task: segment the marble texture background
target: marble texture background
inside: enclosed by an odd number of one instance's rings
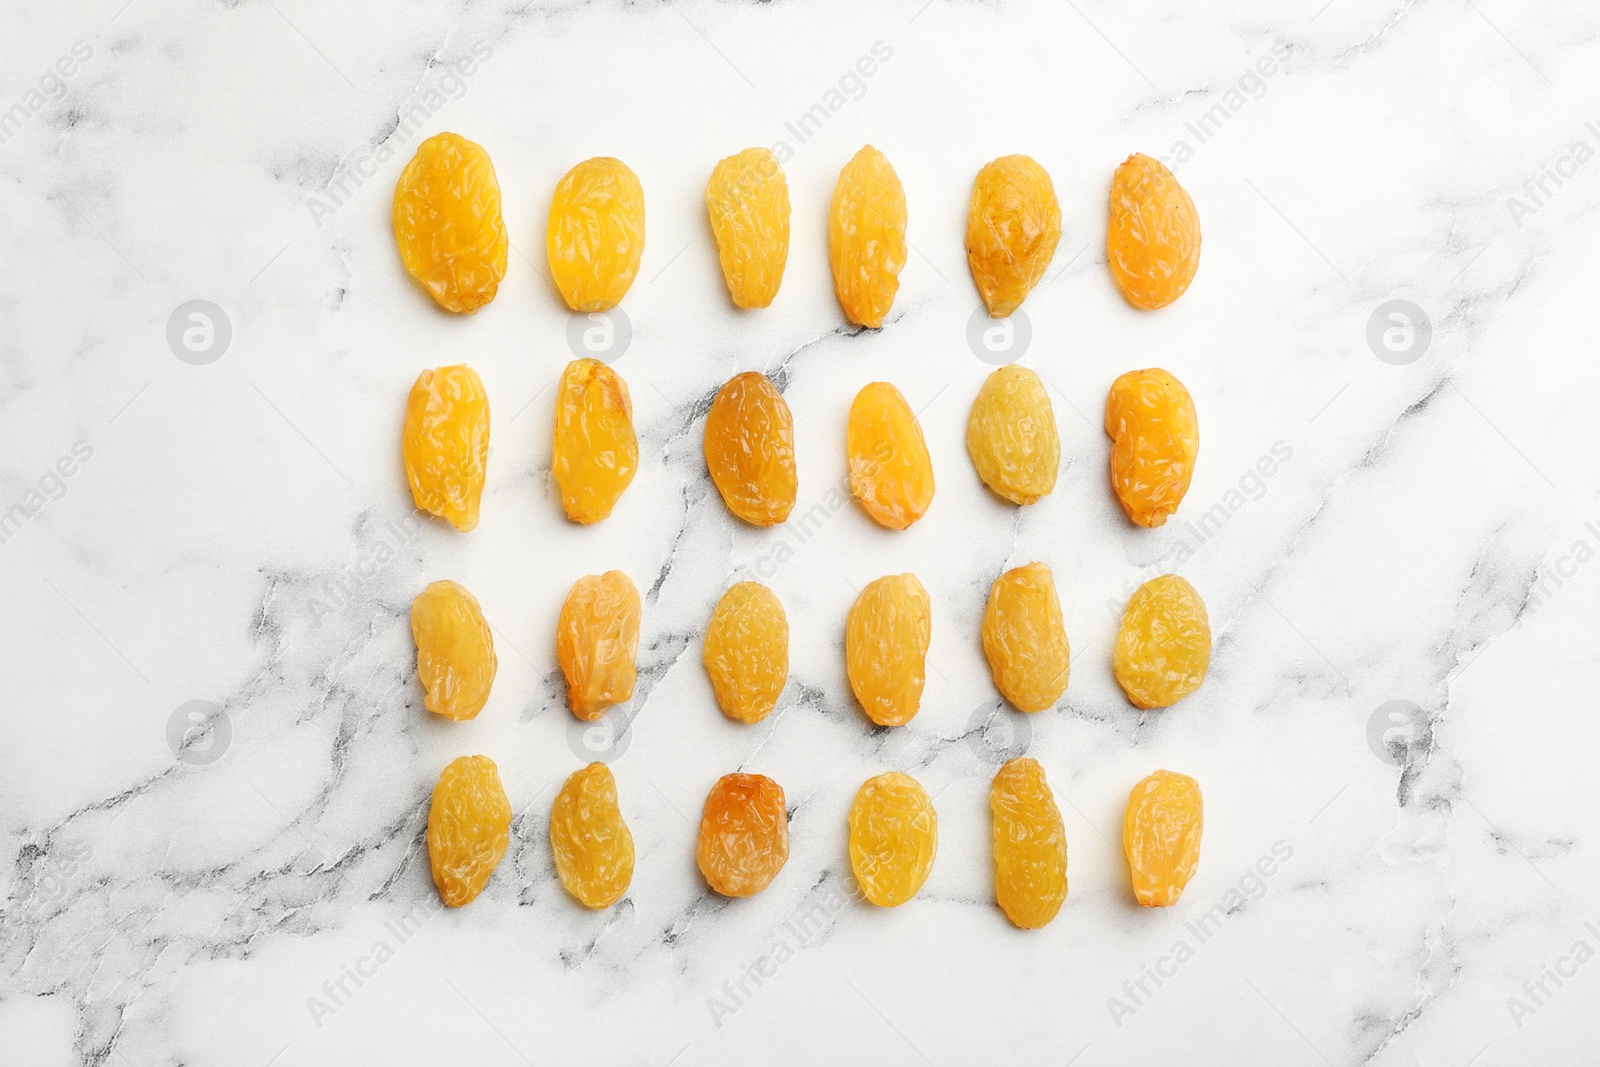
[[[0,717],[0,1059],[19,1064],[672,1063],[1079,1063],[1488,1065],[1592,1062],[1600,937],[1594,765],[1600,450],[1592,309],[1600,231],[1600,11],[1579,0],[1243,0],[1225,5],[1038,0],[309,3],[305,0],[100,0],[9,7],[0,94],[0,512]],[[615,364],[632,386],[644,462],[613,517],[593,529],[566,525],[548,479],[552,383],[574,352],[540,248],[550,189],[573,162],[604,153],[629,161],[647,190],[649,246],[625,309],[632,340]],[[964,452],[966,409],[990,366],[967,341],[976,300],[961,242],[972,175],[993,156],[1027,151],[1053,173],[1066,228],[1049,280],[1029,298],[1026,363],[1049,382],[1063,436],[1063,472],[1054,495],[1020,513],[985,493]],[[387,220],[393,182],[417,141],[443,128],[469,135],[494,156],[515,252],[497,301],[473,318],[442,315],[403,275]],[[492,395],[494,448],[480,529],[467,536],[413,518],[397,453],[403,396],[423,366],[471,362]],[[776,378],[796,414],[802,512],[824,506],[815,530],[750,530],[730,518],[705,477],[699,435],[714,387],[747,368]],[[1100,405],[1117,373],[1153,364],[1177,373],[1196,396],[1204,442],[1181,522],[1132,529],[1108,493]],[[1110,171],[1132,150],[1170,158],[1203,216],[1206,252],[1190,293],[1155,315],[1131,310],[1109,280],[1102,247]],[[826,271],[825,207],[838,168],[867,141],[886,151],[907,186],[912,252],[890,323],[876,334],[845,328]],[[1024,747],[1045,765],[1068,823],[1072,894],[1054,925],[1015,931],[992,902],[986,789],[998,759]],[[711,165],[741,147],[782,143],[794,206],[794,240],[784,289],[769,312],[737,314],[724,293],[701,199]],[[902,569],[918,572],[934,598],[933,667],[922,713],[904,729],[874,731],[852,703],[842,667],[842,626],[857,585]],[[552,655],[555,614],[574,578],[617,566],[645,593],[640,683],[625,732],[576,728]],[[1118,601],[1178,557],[1211,610],[1216,654],[1203,690],[1162,714],[1130,708],[1109,675]],[[1025,720],[998,707],[975,634],[988,585],[1001,570],[1036,558],[1055,568],[1076,658],[1060,706]],[[901,535],[837,505],[848,400],[875,379],[895,381],[920,411],[939,480],[930,514]],[[438,910],[422,844],[428,792],[445,762],[477,751],[497,760],[517,814],[511,849],[485,895],[460,913]],[[843,821],[856,785],[886,768],[914,773],[938,799],[940,859],[917,901],[883,912],[852,899]],[[718,715],[700,662],[699,633],[724,586],[757,573],[788,606],[793,672],[777,713],[752,729]],[[777,777],[792,803],[793,857],[768,893],[731,904],[707,893],[692,861],[699,804],[716,776],[742,767]],[[545,836],[550,797],[593,754],[611,759],[640,852],[631,893],[607,913],[586,913],[555,882]],[[502,668],[488,708],[471,724],[429,721],[414,675],[409,599],[441,576],[472,588],[495,627]],[[1197,776],[1208,806],[1202,866],[1179,907],[1158,914],[1132,906],[1118,840],[1127,789],[1158,766]],[[203,366],[175,358],[168,323],[192,299],[217,305],[230,335]],[[1369,322],[1394,299],[1416,305],[1431,329],[1395,351],[1368,343]],[[210,709],[210,731],[175,752],[169,738]]]

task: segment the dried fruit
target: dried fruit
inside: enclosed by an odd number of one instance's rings
[[[995,775],[990,795],[997,902],[1012,922],[1022,929],[1036,929],[1045,926],[1057,915],[1067,895],[1067,846],[1063,821],[1043,771],[1037,761],[1026,757],[1008,760]]]
[[[866,898],[874,905],[896,907],[915,896],[925,882],[933,866],[937,848],[937,815],[925,790],[914,778],[899,772],[888,772],[867,780],[858,791],[849,815],[849,849],[853,873]]]
[[[708,471],[730,511],[745,521],[758,526],[769,526],[786,521],[796,500],[797,484],[792,414],[781,393],[763,374],[747,371],[732,378],[719,389],[709,411],[705,428],[704,449]]]
[[[584,576],[574,584],[560,611],[557,626],[557,656],[567,683],[569,704],[575,717],[589,722],[600,718],[609,706],[631,699],[636,681],[635,658],[638,644],[641,601],[633,581],[621,571],[613,570],[600,575]]]
[[[1162,525],[1178,507],[1189,486],[1199,445],[1198,423],[1191,395],[1175,377],[1160,368],[1123,373],[1112,385],[1106,405],[1105,428],[1112,441],[1110,470],[1112,486],[1128,517],[1137,524],[1151,528]]]
[[[1025,712],[1038,712],[1053,706],[1067,688],[1070,668],[1070,649],[1052,573],[1046,564],[1035,562],[1004,572],[992,585],[982,623],[983,645],[996,688],[1016,707]]]
[[[1204,603],[1191,584],[1177,575],[1168,574],[1148,581],[1136,591],[1127,604],[1115,646],[1113,666],[1115,677],[1130,701],[1139,708],[1166,708],[1200,687],[1208,669],[1211,647],[1211,633]]]
[[[626,295],[636,275],[644,247],[645,209],[642,187],[635,173],[618,159],[598,156],[575,165],[558,183],[552,199],[546,234],[547,255],[552,277],[570,310],[577,312],[601,312],[616,306]]]
[[[392,218],[399,252],[407,270],[446,311],[472,313],[493,299],[507,266],[508,240],[501,213],[501,194],[491,160],[480,146],[456,134],[445,131],[424,141],[403,171],[395,189]]]
[[[771,589],[757,582],[743,581],[729,588],[717,603],[704,638],[703,661],[720,707],[729,718],[748,723],[760,722],[773,710],[786,682],[789,663],[789,629],[783,606]]]
[[[445,905],[461,907],[480,895],[507,849],[512,811],[494,762],[484,755],[459,757],[444,769],[433,793],[426,835],[433,878]]]
[[[489,442],[489,407],[483,383],[476,372],[463,364],[422,371],[410,392],[407,403],[402,440],[402,454],[416,508],[445,519],[462,532],[470,531],[477,525],[481,496],[485,481]]]
[[[996,370],[987,377],[972,405],[967,431],[967,446],[980,479],[996,494],[1018,505],[1032,504],[1053,490],[1057,477],[1060,452],[1059,437],[1048,392],[1035,372],[1012,363]]]
[[[931,460],[920,425],[905,398],[892,383],[874,382],[861,389],[851,406],[846,430],[851,490],[874,520],[889,529],[904,530],[923,516],[931,503],[935,489]]]
[[[705,802],[697,847],[697,863],[710,888],[726,897],[748,897],[765,889],[786,863],[789,851],[788,817],[783,790],[774,780],[763,775],[742,773],[722,776],[710,791]]]
[[[426,692],[425,705],[429,711],[457,721],[472,719],[484,708],[498,667],[491,632],[477,601],[469,591],[454,581],[443,580],[433,582],[412,601],[411,625],[417,650],[418,674]]]
[[[931,606],[928,594],[914,574],[908,573],[874,579],[859,595],[849,612],[846,635],[847,672],[854,694],[870,720],[881,726],[901,726],[917,714],[925,683],[925,662],[931,636]]]
[[[632,420],[632,407],[627,385],[612,368],[594,359],[578,359],[568,364],[558,384],[551,472],[561,492],[566,517],[575,523],[590,524],[606,518],[631,482],[638,467],[638,444]]]
[[[830,256],[837,298],[849,322],[874,329],[882,326],[899,288],[899,274],[906,262],[907,207],[903,187],[889,160],[871,145],[863,147],[841,171],[832,198],[830,212]]]
[[[1051,179],[1045,169],[1027,155],[1003,156],[984,166],[977,175],[972,196],[966,242],[972,276],[992,317],[1001,318],[1011,315],[1046,272],[1061,236],[1061,212]]]
[[[553,802],[550,826],[550,840],[557,873],[565,889],[584,906],[593,909],[607,908],[621,898],[630,885],[635,859],[634,841],[621,813],[615,779],[606,764],[595,762],[569,776]]]
[[[1137,152],[1116,169],[1111,189],[1107,249],[1111,272],[1130,303],[1140,308],[1155,309],[1169,305],[1185,292],[1197,271],[1201,246],[1200,224],[1194,203],[1166,165]]]
[[[1136,899],[1141,906],[1167,907],[1175,904],[1197,868],[1203,821],[1202,800],[1198,784],[1192,777],[1160,769],[1137,784],[1130,794],[1125,816],[1124,843]]]
[[[719,161],[713,171],[706,188],[706,205],[724,276],[734,305],[746,309],[769,307],[780,286],[786,265],[790,235],[790,207],[786,177],[778,160],[767,148],[750,148]]]

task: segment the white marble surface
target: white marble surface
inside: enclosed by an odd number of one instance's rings
[[[302,0],[8,4],[0,168],[0,509],[21,503],[0,547],[1,1060],[21,1064],[616,1063],[980,1063],[1213,1063],[1450,1065],[1591,1062],[1600,978],[1594,710],[1600,498],[1593,307],[1600,228],[1600,12],[1580,0],[1299,0],[1128,7],[1099,0],[317,4]],[[567,317],[542,268],[542,220],[555,179],[576,160],[606,153],[628,160],[647,189],[649,247],[625,305],[643,469],[609,521],[569,527],[548,484],[549,388],[568,358]],[[1056,493],[1020,514],[985,494],[963,450],[967,406],[987,371],[964,339],[975,298],[960,240],[972,175],[989,158],[1021,150],[1052,171],[1066,222],[1051,281],[1029,299],[1029,364],[1052,385],[1065,457]],[[1002,568],[1038,558],[1056,570],[1076,659],[1067,698],[1024,724],[1068,819],[1072,896],[1053,926],[1019,933],[992,904],[986,794],[995,757],[969,725],[996,703],[975,633],[988,584]],[[796,413],[802,512],[838,491],[847,402],[870,379],[894,380],[921,411],[940,486],[928,517],[904,535],[879,530],[848,503],[808,538],[739,526],[708,487],[698,436],[712,389],[745,368],[775,375]],[[613,763],[640,854],[628,899],[601,915],[582,911],[555,882],[545,837],[549,798],[584,753],[553,664],[554,615],[573,578],[623,567],[646,594],[637,717]],[[459,130],[492,152],[516,253],[497,301],[471,319],[440,314],[401,272],[387,219],[393,180],[421,135],[396,121],[418,101],[421,132]],[[1209,536],[1130,528],[1107,492],[1100,404],[1115,374],[1149,364],[1172,369],[1195,393],[1205,439],[1182,521],[1222,505]],[[494,451],[479,530],[414,530],[396,445],[404,394],[421,367],[466,360],[493,397]],[[1130,310],[1110,282],[1101,247],[1110,170],[1133,149],[1172,157],[1203,218],[1206,252],[1190,293],[1156,315]],[[909,194],[912,253],[890,323],[875,335],[845,330],[826,273],[824,206],[839,166],[869,140],[894,161]],[[1185,546],[1218,640],[1202,691],[1163,714],[1132,710],[1109,676],[1114,602]],[[789,274],[772,310],[739,315],[724,294],[700,199],[710,166],[738,148],[785,141],[795,214]],[[924,710],[907,728],[875,733],[852,704],[842,669],[842,623],[856,584],[910,568],[934,597],[933,664]],[[497,760],[518,815],[511,849],[485,895],[460,913],[437,912],[421,841],[428,791],[446,761],[475,751]],[[762,571],[793,620],[793,674],[777,714],[754,729],[721,718],[699,663],[699,633],[721,588],[743,568]],[[843,818],[858,782],[886,768],[911,771],[938,797],[940,860],[918,900],[888,913],[851,900]],[[768,893],[730,904],[708,894],[693,867],[693,819],[714,778],[739,767],[776,776],[793,805],[793,856]],[[406,613],[416,590],[442,576],[473,588],[496,628],[502,668],[487,710],[471,724],[431,722],[421,707]],[[1157,766],[1196,775],[1208,805],[1202,867],[1177,909],[1133,907],[1117,842],[1126,790]],[[1434,330],[1422,358],[1392,366],[1368,348],[1368,317],[1393,298],[1422,307]],[[232,342],[209,366],[180,362],[165,339],[173,310],[196,298],[224,309]],[[230,738],[175,759],[168,726],[190,700],[221,707]],[[1395,765],[1368,738],[1387,701],[1413,702],[1428,728]],[[803,144],[786,126],[818,103],[839,105]],[[845,77],[881,41],[872,77]]]

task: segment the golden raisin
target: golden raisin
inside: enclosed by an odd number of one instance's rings
[[[403,171],[395,189],[392,218],[397,244],[406,269],[446,311],[472,313],[493,299],[508,264],[508,239],[502,218],[500,189],[491,161],[482,147],[456,134],[445,131],[424,141]]]
[[[761,774],[725,774],[711,789],[705,801],[697,848],[697,864],[709,887],[725,897],[749,897],[765,889],[784,866],[789,854],[788,817],[783,789],[772,779]]]
[[[1143,527],[1161,526],[1177,509],[1189,486],[1199,445],[1198,421],[1191,396],[1181,382],[1164,370],[1149,369],[1124,373],[1112,385],[1106,405],[1105,430],[1112,440],[1110,471],[1112,486],[1130,520]]]
[[[1190,583],[1177,575],[1169,574],[1153,579],[1139,588],[1127,604],[1114,651],[1114,675],[1130,701],[1139,708],[1166,708],[1200,687],[1208,669],[1212,638],[1204,602]]]
[[[1069,684],[1070,649],[1051,569],[1043,563],[1035,562],[1004,572],[992,585],[982,623],[983,646],[997,690],[1018,709],[1030,713],[1044,710],[1055,704]]]
[[[1136,152],[1116,169],[1111,189],[1107,249],[1111,272],[1130,303],[1140,308],[1155,309],[1167,306],[1185,293],[1198,268],[1201,245],[1200,223],[1192,200],[1166,165]]]
[[[507,849],[512,811],[494,762],[486,756],[461,756],[444,769],[433,792],[426,835],[433,878],[444,903],[451,907],[462,907],[481,893]]]
[[[875,905],[893,908],[914,897],[930,874],[937,851],[937,816],[927,792],[914,778],[899,772],[888,772],[867,780],[858,791],[849,814],[849,849],[853,873],[866,898]]]
[[[627,293],[637,273],[645,242],[645,209],[642,187],[635,173],[618,159],[597,156],[576,165],[559,181],[553,196],[547,226],[547,255],[552,277],[570,310],[577,312],[601,312],[616,306]]]
[[[754,371],[734,376],[720,388],[713,401],[705,424],[704,449],[708,471],[730,511],[743,520],[757,526],[770,526],[787,520],[797,497],[797,481],[792,413],[783,397],[767,377]]]
[[[411,624],[417,651],[418,674],[426,692],[425,705],[429,711],[457,721],[473,719],[486,704],[498,666],[491,633],[478,602],[467,589],[452,580],[433,581],[412,603]]]
[[[627,890],[634,870],[635,852],[633,838],[621,814],[614,775],[604,763],[595,762],[569,776],[553,802],[550,826],[550,840],[556,869],[563,887],[577,900],[590,909],[606,908],[620,899]]]
[[[1192,777],[1160,769],[1137,784],[1131,792],[1125,814],[1124,843],[1136,899],[1141,906],[1167,907],[1175,904],[1197,868],[1203,821],[1202,800],[1198,784]]]
[[[485,481],[489,442],[489,407],[483,383],[476,372],[463,364],[422,371],[409,394],[402,437],[402,453],[416,508],[445,519],[462,532],[473,530],[478,522],[480,500]]]
[[[786,177],[778,160],[767,148],[751,148],[719,161],[713,171],[706,188],[706,204],[727,287],[735,306],[746,309],[767,308],[777,294],[785,270],[790,238],[790,207]]]
[[[1021,929],[1036,929],[1045,926],[1057,915],[1068,893],[1067,848],[1063,821],[1043,771],[1037,761],[1023,756],[1006,762],[995,775],[990,795],[997,902],[1010,920]]]
[[[1030,505],[1053,490],[1058,473],[1060,446],[1051,400],[1037,373],[1012,363],[996,370],[987,377],[972,405],[967,431],[967,446],[980,479],[996,494],[1018,505]]]
[[[907,260],[907,211],[904,190],[892,165],[880,151],[869,145],[862,148],[841,171],[832,197],[829,222],[830,256],[837,298],[849,322],[874,329],[882,326],[899,288],[899,275]]]
[[[1052,181],[1044,168],[1027,155],[1009,155],[992,161],[980,170],[974,184],[966,241],[971,273],[992,318],[1008,317],[1022,302],[1047,271],[1061,235],[1061,212]]]
[[[567,519],[585,525],[605,519],[632,481],[638,467],[639,447],[632,420],[632,404],[626,383],[610,366],[593,359],[578,359],[568,364],[558,384],[551,472],[559,488]]]
[[[846,638],[847,671],[852,689],[868,718],[880,726],[901,726],[917,714],[925,683],[925,662],[931,636],[931,606],[928,594],[914,574],[907,573],[875,579],[862,590],[848,614]]]
[[[576,718],[590,721],[599,719],[608,707],[631,699],[636,681],[635,658],[638,644],[641,607],[640,596],[630,577],[614,569],[601,575],[588,575],[576,581],[561,608],[557,625],[557,656],[567,683],[569,705]]]
[[[773,710],[786,682],[789,663],[789,629],[783,606],[771,589],[757,582],[743,581],[729,588],[717,603],[704,638],[703,661],[720,707],[729,718],[748,723],[760,722]]]
[[[905,398],[892,383],[874,382],[861,389],[850,407],[847,428],[847,449],[851,489],[871,517],[882,526],[903,531],[925,514],[936,491],[931,460],[920,425]]]

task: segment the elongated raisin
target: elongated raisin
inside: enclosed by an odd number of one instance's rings
[[[500,189],[491,161],[482,147],[456,134],[447,132],[425,139],[398,179],[393,202],[393,226],[401,258],[408,272],[445,311],[471,313],[494,299],[508,261],[508,239],[502,218]]]
[[[569,776],[553,803],[550,827],[550,839],[556,870],[564,888],[583,905],[592,909],[607,908],[622,897],[630,885],[635,859],[634,840],[621,812],[615,779],[607,765],[596,761]]]
[[[1060,452],[1059,438],[1050,399],[1037,373],[1012,363],[989,374],[972,406],[967,429],[967,446],[980,479],[996,494],[1017,505],[1029,505],[1051,492],[1056,484]]]
[[[474,718],[486,704],[498,666],[491,632],[476,598],[459,583],[444,580],[432,582],[412,603],[411,624],[417,651],[418,675],[426,691],[425,706],[430,711],[458,721]]]
[[[1044,168],[1025,154],[998,158],[982,168],[976,178],[970,207],[966,243],[971,273],[992,318],[1010,316],[1045,274],[1061,236],[1061,212],[1051,180]]]
[[[768,587],[752,581],[736,583],[723,594],[715,608],[704,639],[703,661],[720,707],[729,718],[748,723],[760,722],[773,710],[786,683],[789,663],[789,629],[783,605]]]
[[[1067,897],[1067,845],[1062,818],[1040,764],[1024,756],[1008,761],[996,773],[990,794],[997,903],[1016,926],[1027,929],[1040,928],[1052,921]]]
[[[851,406],[847,426],[847,449],[851,490],[871,518],[888,529],[904,530],[922,517],[930,506],[935,490],[931,458],[917,417],[899,390],[890,383],[874,382],[861,389]]]
[[[735,305],[748,310],[770,306],[782,281],[789,249],[790,231],[790,205],[786,178],[780,163],[768,148],[750,148],[720,161],[714,169],[706,187],[706,204],[726,284]]]
[[[847,671],[853,692],[869,719],[879,726],[902,726],[918,713],[924,688],[926,656],[931,639],[931,604],[926,590],[913,573],[878,578],[864,588],[851,608],[847,622],[846,641]]]
[[[632,404],[626,383],[612,368],[592,358],[569,362],[558,384],[552,456],[552,474],[560,490],[567,519],[587,525],[608,517],[619,498],[631,483],[638,468],[639,450],[632,419]]]
[[[1128,602],[1116,642],[1113,663],[1115,677],[1130,701],[1139,708],[1165,708],[1199,688],[1206,674],[1211,653],[1211,633],[1204,603],[1192,585],[1178,575],[1163,575],[1142,585]]]
[[[465,532],[476,528],[485,479],[489,445],[489,405],[482,381],[474,370],[462,364],[422,371],[408,396],[402,439],[402,454],[416,508],[448,520],[456,529]]]
[[[1166,907],[1176,903],[1198,866],[1203,821],[1202,798],[1197,782],[1192,777],[1160,769],[1137,784],[1131,792],[1125,814],[1124,846],[1136,899],[1143,906]]]
[[[730,379],[717,392],[707,417],[704,439],[704,452],[709,473],[731,513],[756,526],[771,526],[787,520],[798,494],[792,414],[783,396],[765,375],[747,371]]]
[[[1067,687],[1070,670],[1070,650],[1051,570],[1045,564],[1036,562],[1004,572],[993,584],[982,622],[983,645],[996,687],[1008,701],[1024,712],[1038,712],[1053,706]]]
[[[870,145],[864,147],[843,167],[834,190],[830,211],[830,253],[836,296],[849,322],[874,329],[882,326],[899,288],[899,275],[906,262],[907,211],[905,193],[896,172],[884,154]]]
[[[1114,381],[1107,399],[1105,429],[1112,442],[1110,473],[1113,489],[1129,518],[1138,525],[1154,528],[1163,524],[1177,509],[1189,487],[1199,446],[1198,422],[1192,398],[1181,382],[1164,370],[1151,369],[1126,372]]]
[[[576,581],[563,604],[557,624],[557,656],[566,680],[569,704],[576,718],[592,721],[601,717],[610,706],[631,699],[635,684],[641,603],[635,584],[621,571],[613,570],[600,575],[590,575]]]
[[[713,787],[706,798],[697,846],[697,863],[710,888],[726,897],[749,897],[765,889],[786,863],[789,853],[788,815],[783,791],[776,781],[760,774],[725,774]]]
[[[637,273],[645,244],[645,208],[642,187],[635,173],[618,159],[598,156],[575,165],[559,182],[552,198],[546,233],[547,256],[552,277],[569,308],[575,312],[603,312],[617,305],[624,298]]]
[[[508,847],[512,811],[493,761],[484,755],[460,757],[444,769],[433,793],[426,835],[433,877],[445,905],[460,908],[481,894]]]
[[[1135,153],[1116,169],[1112,183],[1106,252],[1112,273],[1130,303],[1143,309],[1157,309],[1172,303],[1187,290],[1197,270],[1201,246],[1200,224],[1194,203],[1167,167],[1151,157]]]
[[[849,849],[853,873],[865,897],[874,905],[894,908],[914,897],[929,876],[937,853],[937,816],[927,792],[914,778],[899,772],[888,772],[867,780],[859,789],[849,815]]]

